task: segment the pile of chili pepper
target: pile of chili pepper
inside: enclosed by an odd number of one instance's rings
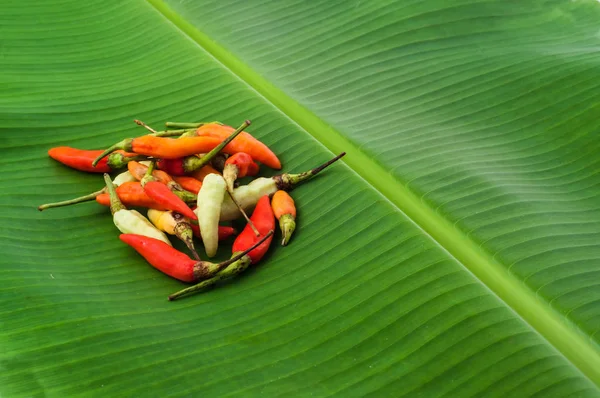
[[[170,301],[201,291],[221,281],[235,277],[251,265],[259,262],[270,248],[278,219],[282,246],[288,245],[296,227],[296,205],[289,192],[342,157],[344,152],[314,169],[298,174],[283,173],[272,177],[258,177],[261,165],[281,170],[281,162],[266,145],[244,130],[251,124],[248,120],[236,129],[218,122],[198,123],[167,123],[165,131],[157,131],[137,119],[136,123],[150,132],[138,137],[125,139],[103,150],[85,150],[68,147],[55,147],[47,151],[50,157],[68,167],[90,173],[102,173],[105,181],[97,191],[81,197],[39,206],[40,210],[94,201],[110,208],[115,226],[121,233],[120,240],[133,248],[155,268],[172,277],[192,285],[169,296]],[[202,244],[207,257],[215,257],[220,243],[236,235],[230,260],[217,263],[202,260],[197,250],[197,238]],[[167,235],[175,236],[184,243],[191,257],[173,247]],[[228,222],[239,218],[245,220],[245,226],[240,234]],[[239,185],[238,178],[253,177],[249,184]],[[108,173],[125,169],[111,179]],[[141,211],[146,208],[147,218]]]

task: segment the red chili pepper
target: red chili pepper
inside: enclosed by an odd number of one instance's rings
[[[175,159],[160,159],[157,163],[157,167],[162,170],[173,176],[181,176],[190,174],[199,169],[210,164],[214,168],[222,171],[228,155],[220,153],[208,161],[204,158],[208,154],[197,155],[193,155]]]
[[[140,254],[154,267],[166,274],[172,277],[185,282],[194,282],[211,277],[224,268],[240,259],[246,255],[247,251],[240,253],[228,260],[217,264],[205,261],[195,261],[185,254],[175,249],[164,242],[156,239],[145,236],[133,234],[121,234],[120,239],[124,242],[132,247]],[[263,237],[259,245],[272,236],[270,235]],[[258,245],[248,248],[251,250]]]
[[[159,170],[153,170],[152,173],[153,180],[163,183],[178,197],[185,202],[195,203],[197,199],[196,194],[187,191],[168,174],[166,172]],[[136,161],[130,161],[127,166],[130,173],[135,179],[142,180],[147,173],[149,167]]]
[[[250,218],[261,236],[257,237],[248,223],[234,242],[232,249],[233,254],[244,251],[255,243],[270,231],[274,230],[275,226],[275,218],[270,203],[269,197],[265,195],[258,201],[254,211]],[[270,245],[272,238],[270,238],[261,245],[249,253],[251,259],[253,264],[257,263],[266,253]]]
[[[225,240],[232,236],[234,236],[237,232],[233,227],[225,226],[218,226],[218,240],[221,241]],[[200,230],[198,225],[192,223],[191,226],[193,232],[196,237],[201,238]]]
[[[141,183],[144,190],[148,195],[151,198],[156,202],[169,210],[173,210],[193,220],[197,220],[196,214],[188,207],[186,203],[168,188],[167,185],[157,181],[152,175],[155,163],[154,160],[147,169],[146,176],[142,179]]]
[[[222,280],[233,277],[243,272],[250,264],[254,264],[260,260],[267,251],[272,240],[273,231],[275,224],[274,217],[268,196],[264,196],[258,202],[251,218],[252,221],[259,231],[262,237],[257,237],[247,223],[244,230],[236,239],[232,247],[233,256],[239,259],[209,278],[195,285],[179,291],[167,297],[171,301],[195,293]],[[247,254],[240,256],[243,253]]]
[[[258,164],[254,162],[251,156],[245,153],[238,153],[233,155],[226,160],[224,169],[223,170],[223,176],[227,184],[227,188],[231,193],[233,190],[235,180],[247,176],[254,176],[258,174],[259,170]]]
[[[121,202],[127,207],[141,207],[159,210],[169,210],[155,201],[146,194],[140,182],[126,182],[117,187],[116,191]],[[110,198],[108,193],[103,193],[96,196],[96,201],[100,204],[106,206],[110,206]]]
[[[147,157],[137,155],[134,153],[128,153],[120,151],[102,159],[96,166],[92,166],[92,162],[102,153],[102,150],[83,150],[65,146],[52,148],[48,151],[48,155],[55,160],[71,168],[86,172],[105,173],[125,167],[130,160],[143,160]]]

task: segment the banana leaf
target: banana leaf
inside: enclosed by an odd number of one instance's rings
[[[598,397],[600,380],[600,118],[600,38],[598,1],[333,1],[329,2],[271,1],[52,0],[34,3],[0,0],[0,182],[2,233],[0,267],[0,391],[1,397],[152,396],[313,396]],[[157,128],[167,121],[219,120],[233,126],[251,118],[249,131],[277,152],[285,171],[304,171],[345,150],[344,160],[292,193],[298,207],[298,228],[289,247],[274,245],[262,262],[227,284],[184,300],[169,303],[165,297],[183,285],[148,266],[142,257],[120,242],[108,209],[92,203],[38,212],[36,206],[89,193],[102,188],[102,178],[69,169],[47,158],[49,147],[64,145],[95,150],[144,132],[132,122],[136,117]]]

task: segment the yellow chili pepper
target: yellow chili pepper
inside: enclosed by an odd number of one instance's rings
[[[200,261],[200,258],[195,249],[193,241],[193,231],[188,219],[179,213],[172,211],[164,211],[153,209],[148,209],[148,217],[155,227],[164,232],[170,235],[174,235],[184,242],[196,260]]]

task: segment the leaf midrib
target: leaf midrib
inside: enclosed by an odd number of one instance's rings
[[[146,0],[160,14],[216,61],[283,114],[333,153],[347,152],[344,162],[368,184],[409,219],[444,251],[453,258],[509,307],[514,310],[519,317],[559,351],[586,376],[600,387],[600,358],[597,347],[591,339],[571,321],[560,314],[528,288],[489,253],[425,203],[381,165],[335,129],[257,73],[174,11],[161,0]]]

